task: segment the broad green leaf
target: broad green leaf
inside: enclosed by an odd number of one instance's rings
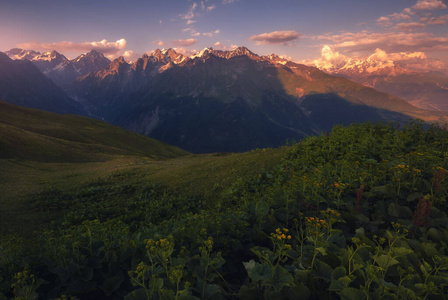
[[[243,262],[243,264],[245,268],[248,273],[252,271],[256,264],[257,263],[253,260],[248,261],[250,262]]]
[[[411,209],[409,207],[401,206],[395,203],[390,203],[388,207],[388,214],[393,217],[403,219],[408,219],[411,217],[412,213]]]
[[[66,288],[68,289],[64,292],[67,294],[77,294],[86,293],[92,291],[97,287],[95,282],[91,281],[77,280],[78,281],[74,281]]]
[[[377,160],[370,158],[371,159],[366,159],[364,162],[365,164],[372,165],[377,163]]]
[[[434,243],[424,242],[420,244],[420,248],[428,257],[432,257],[439,254],[438,250],[436,248]]]
[[[337,293],[340,295],[341,299],[342,300],[362,300],[367,298],[363,291],[361,291],[361,290],[349,287],[348,287]]]
[[[274,270],[271,281],[273,286],[278,290],[282,290],[283,286],[287,286],[291,285],[294,281],[294,279],[292,275],[283,267],[279,265],[277,265]]]
[[[340,281],[336,279],[332,279],[329,287],[329,291],[340,291],[346,287],[343,282]]]
[[[414,253],[414,251],[412,249],[404,247],[392,247],[392,249],[391,249],[394,256],[406,256],[408,254]]]
[[[351,277],[347,276],[343,276],[337,279],[332,279],[331,282],[329,289],[329,290],[334,291],[339,291],[349,286],[350,284],[353,280]]]
[[[346,275],[346,271],[345,267],[338,267],[334,269],[331,275],[331,278],[336,280]]]
[[[238,295],[240,299],[255,300],[263,299],[263,295],[262,293],[257,287],[253,286],[250,287],[246,286],[242,286],[239,291],[238,294]]]
[[[243,263],[248,273],[250,279],[255,282],[268,280],[268,279],[272,277],[272,270],[270,266],[266,263],[254,263],[256,262],[252,260],[247,263]]]
[[[381,268],[386,269],[391,266],[400,263],[395,259],[387,255],[381,255],[374,258],[375,261]]]
[[[213,298],[221,294],[221,288],[216,284],[207,284],[205,285],[204,294],[205,298]]]
[[[287,299],[292,300],[301,299],[305,300],[309,298],[311,296],[311,292],[309,290],[302,282],[295,280],[293,286],[289,287],[289,286],[284,287],[283,292]]]
[[[127,300],[147,300],[148,298],[148,296],[145,289],[144,288],[140,288],[138,289],[133,291],[126,296],[125,297],[124,299]]]
[[[428,231],[428,238],[434,241],[440,242],[443,238],[442,233],[438,230],[434,228],[430,228]]]
[[[103,282],[103,283],[101,287],[106,294],[106,295],[110,295],[119,288],[121,284],[123,281],[123,277],[121,276],[116,276],[108,278]]]
[[[349,276],[348,275],[344,276],[338,279],[338,281],[343,283],[345,287],[348,287],[355,277],[353,275]]]
[[[331,276],[333,271],[331,267],[329,265],[322,261],[318,259],[316,259],[314,263],[315,263],[315,267],[316,269],[317,275],[324,279],[328,282],[331,280]]]
[[[81,267],[79,271],[80,273],[81,278],[85,281],[91,281],[93,277],[94,272],[93,268],[87,267]]]
[[[319,248],[316,248],[316,252],[317,251],[323,255],[323,256],[327,255],[325,248],[321,247],[317,247]]]

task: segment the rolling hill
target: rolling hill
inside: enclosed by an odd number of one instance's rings
[[[44,111],[19,107],[0,100],[0,158],[16,158],[24,160],[51,162],[81,162],[106,160],[118,155],[125,156],[143,156],[155,159],[163,159],[181,156],[189,153],[180,149],[141,135],[123,129],[95,119],[72,115],[60,115]]]

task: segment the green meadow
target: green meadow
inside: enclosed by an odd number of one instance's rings
[[[332,131],[275,149],[259,149],[244,153],[220,153],[196,155],[97,121],[73,116],[60,116],[12,107],[20,117],[1,118],[0,203],[1,207],[0,274],[0,299],[389,299],[443,299],[448,292],[448,207],[447,203],[448,131],[436,125],[426,126],[416,121],[400,127],[396,124],[354,124],[348,127],[336,126]]]

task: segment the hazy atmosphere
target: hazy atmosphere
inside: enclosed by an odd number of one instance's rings
[[[176,48],[178,52],[189,54],[207,47],[218,49],[231,49],[236,46],[246,46],[256,53],[264,55],[275,53],[294,61],[316,60],[331,60],[342,56],[365,57],[382,50],[383,58],[387,56],[418,59],[435,58],[448,62],[448,12],[446,0],[429,0],[361,1],[352,0],[330,1],[326,0],[306,1],[281,1],[215,0],[193,1],[188,0],[166,1],[83,1],[58,1],[54,0],[34,1],[24,0],[20,1],[2,1],[0,13],[0,51],[6,51],[15,47],[40,51],[55,50],[71,58],[94,49],[104,53],[110,59],[123,55],[127,61],[132,61],[144,54],[159,48]],[[325,44],[332,50],[321,53]]]

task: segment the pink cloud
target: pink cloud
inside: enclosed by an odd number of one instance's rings
[[[429,17],[424,17],[420,18],[421,21],[427,23],[427,24],[436,25],[443,25],[447,23],[448,23],[448,15],[441,15],[443,16]]]
[[[320,58],[313,60],[303,61],[302,63],[313,65],[317,67],[331,72],[339,70],[345,66],[360,65],[367,61],[372,62],[376,62],[378,66],[386,67],[391,65],[396,62],[405,67],[415,70],[425,71],[436,70],[445,70],[447,66],[442,61],[428,57],[424,52],[402,52],[390,53],[378,48],[374,50],[374,53],[369,53],[366,55],[359,57],[350,57],[342,54],[326,45],[322,49]]]
[[[408,51],[412,52],[419,51],[438,51],[448,49],[448,35],[440,36],[436,36],[430,33],[418,33],[396,32],[377,33],[365,31],[363,31],[356,33],[347,32],[340,34],[334,34],[330,33],[325,35],[318,36],[317,39],[333,43],[332,48],[345,49],[352,51],[372,51],[377,48],[383,49],[389,52],[399,52]]]
[[[190,39],[186,39],[182,40],[182,39],[177,40],[173,40],[172,43],[174,45],[178,47],[186,47],[191,46],[197,43],[198,40],[196,39],[192,39],[192,38]]]
[[[388,26],[392,25],[392,24],[389,17],[388,17],[383,16],[378,19],[377,18],[377,23],[382,26]]]
[[[184,14],[180,14],[179,16],[184,19],[189,20],[195,18],[195,11],[198,5],[195,1],[189,8],[187,12]]]
[[[151,42],[154,44],[159,45],[157,46],[162,46],[166,45],[166,43],[160,40],[158,41]]]
[[[410,22],[412,23],[401,23],[397,24],[394,28],[397,30],[402,31],[413,31],[424,28],[426,25],[422,23],[414,22]]]
[[[55,50],[59,52],[73,51],[84,52],[88,52],[92,50],[95,50],[102,53],[110,55],[114,55],[125,48],[128,42],[124,39],[121,39],[114,42],[109,42],[105,39],[104,39],[100,41],[88,42],[77,42],[65,41],[54,43],[24,43],[17,45],[19,48],[41,50],[48,51]]]
[[[261,34],[252,36],[249,38],[251,41],[255,41],[257,45],[260,44],[286,44],[295,40],[299,39],[300,35],[298,32],[294,31],[273,31],[275,32]]]
[[[438,0],[419,0],[412,8],[419,11],[428,10],[446,9],[448,7],[442,1]]]

